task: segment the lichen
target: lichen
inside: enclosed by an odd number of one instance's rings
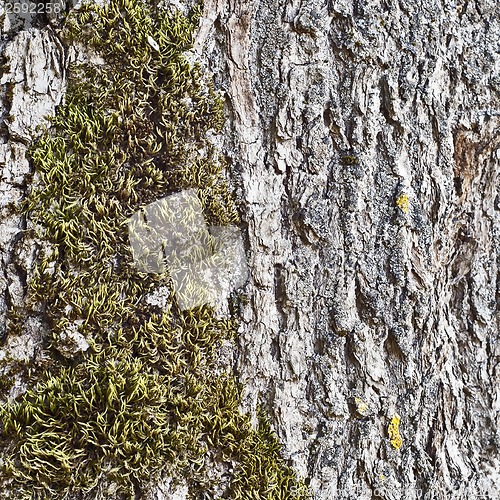
[[[409,195],[404,193],[401,193],[396,200],[396,204],[399,209],[406,214],[409,213]]]
[[[400,419],[399,415],[395,414],[392,418],[388,426],[388,435],[391,445],[397,450],[401,449],[402,443],[402,438],[399,431]]]
[[[192,498],[212,494],[214,485],[207,479],[206,469],[214,459],[228,465],[229,483],[217,486],[223,498],[242,499],[259,498],[301,500],[310,494],[280,454],[280,445],[262,411],[257,430],[252,426],[250,416],[240,412],[242,390],[231,373],[217,371],[216,351],[222,341],[235,337],[235,320],[217,318],[209,305],[185,311],[179,308],[168,273],[143,273],[134,265],[127,234],[127,220],[142,207],[172,192],[195,187],[208,224],[223,226],[238,223],[238,215],[223,174],[224,160],[206,137],[209,130],[220,131],[223,123],[223,103],[199,66],[190,64],[183,54],[190,46],[202,7],[196,4],[188,15],[158,7],[156,2],[133,0],[112,0],[103,7],[86,4],[68,17],[62,34],[66,43],[81,43],[101,56],[105,64],[75,63],[69,70],[67,94],[51,125],[29,150],[37,180],[23,207],[44,243],[31,280],[26,315],[41,311],[50,329],[46,355],[53,357],[48,370],[18,401],[0,407],[2,441],[9,453],[2,471],[12,479],[20,498],[65,498],[69,492],[94,499],[102,480],[115,484],[115,498],[134,498],[145,484],[164,473],[187,480]],[[73,357],[69,351],[62,357],[58,352],[70,334],[85,340],[86,350]],[[161,308],[147,300],[149,295],[160,288],[167,291],[168,307]]]
[[[358,397],[355,397],[354,400],[356,411],[359,415],[363,417],[367,415],[368,409],[368,404],[362,399]]]

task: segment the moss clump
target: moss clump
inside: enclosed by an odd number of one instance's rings
[[[350,155],[345,155],[340,158],[340,163],[345,166],[354,165],[355,165],[359,164],[359,160],[356,156]]]
[[[241,389],[229,374],[216,374],[216,351],[222,340],[231,338],[235,334],[234,322],[217,318],[210,306],[184,311],[178,307],[170,278],[164,273],[143,273],[134,265],[127,233],[127,221],[139,208],[180,189],[197,188],[207,224],[228,225],[239,220],[222,173],[224,161],[206,138],[209,130],[219,131],[223,120],[222,103],[198,67],[189,64],[182,53],[189,48],[201,7],[196,5],[188,16],[158,8],[157,3],[138,0],[112,0],[104,7],[86,5],[67,19],[64,35],[67,42],[82,42],[103,58],[104,64],[81,64],[71,67],[66,100],[59,109],[52,126],[30,149],[37,182],[24,207],[46,242],[30,285],[30,302],[38,312],[41,304],[51,332],[47,350],[58,363],[16,403],[1,407],[2,438],[10,454],[3,471],[14,479],[17,490],[28,498],[64,498],[69,492],[95,499],[101,481],[114,484],[114,498],[134,498],[146,482],[163,472],[187,479],[193,497],[214,494],[205,469],[216,461],[236,465],[231,480],[219,489],[223,499],[305,499],[307,490],[280,456],[280,446],[262,415],[258,429],[252,427],[249,416],[240,413]],[[83,337],[91,348],[77,359],[63,358],[56,352],[69,333]],[[162,289],[169,306],[161,309],[147,301],[149,293]]]
[[[14,384],[14,380],[12,376],[10,376],[7,374],[3,374],[1,375],[0,376],[0,398],[5,398],[6,394],[7,395]]]
[[[7,309],[6,318],[6,329],[5,336],[17,336],[22,333],[23,323],[25,319],[24,316],[24,312],[17,307],[12,305]]]

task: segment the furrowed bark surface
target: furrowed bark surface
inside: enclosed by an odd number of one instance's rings
[[[410,499],[496,499],[500,494],[499,454],[500,366],[498,291],[499,206],[499,13],[496,1],[292,1],[207,0],[194,51],[214,74],[216,87],[225,91],[228,117],[223,144],[241,209],[251,277],[246,289],[249,301],[243,307],[235,364],[245,388],[245,410],[251,411],[262,401],[284,446],[284,453],[320,500],[361,498]],[[3,326],[8,305],[22,305],[33,249],[18,242],[26,221],[12,212],[31,182],[24,154],[44,116],[53,113],[62,96],[67,58],[54,30],[40,22],[38,27],[4,32],[0,47],[2,53],[0,163],[0,248],[2,264],[0,279],[0,319]],[[35,363],[37,350],[43,343],[42,327],[34,323],[32,330],[3,340],[0,358]],[[388,437],[388,427],[395,414],[399,415],[402,446],[396,450]],[[20,380],[10,396],[22,390]],[[175,498],[159,492],[153,498]]]
[[[244,220],[248,225],[248,252],[252,275],[240,342],[239,366],[251,406],[257,394],[266,401],[289,457],[320,498],[404,498],[494,498],[498,493],[498,308],[497,303],[499,208],[498,201],[498,9],[494,2],[288,2],[272,1],[207,2],[199,42],[226,94],[230,113],[227,147],[237,178]],[[396,412],[401,418],[402,447],[395,451],[387,437],[387,425]],[[405,193],[409,198],[408,214],[396,202]]]

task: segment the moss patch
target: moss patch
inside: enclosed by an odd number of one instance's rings
[[[103,58],[104,64],[87,63],[71,66],[66,101],[59,109],[52,126],[30,150],[38,182],[26,201],[26,212],[40,230],[39,238],[46,241],[29,288],[31,305],[44,304],[44,314],[52,332],[48,348],[58,363],[16,403],[1,408],[2,436],[9,453],[4,470],[28,498],[62,498],[70,492],[94,497],[101,481],[114,483],[117,498],[134,498],[145,484],[164,472],[188,481],[192,498],[213,497],[216,486],[222,499],[303,499],[309,493],[280,455],[280,445],[262,414],[257,429],[252,428],[249,416],[240,413],[241,389],[230,374],[217,374],[216,351],[222,340],[235,336],[235,322],[217,318],[209,306],[182,312],[178,306],[167,274],[141,273],[133,263],[127,232],[127,221],[139,208],[180,189],[197,188],[207,224],[220,225],[236,223],[239,218],[222,174],[224,162],[206,137],[210,130],[220,131],[223,121],[223,105],[198,66],[189,64],[183,54],[190,46],[200,12],[199,4],[187,15],[158,8],[155,2],[136,0],[113,0],[104,8],[87,5],[67,19],[64,33],[67,43],[81,42]],[[75,358],[60,358],[58,348],[74,331],[91,346],[85,354]],[[223,485],[211,485],[206,470],[216,462],[226,464],[230,479]],[[159,288],[167,291],[169,307],[162,309],[149,303],[146,296]]]
[[[14,384],[14,379],[13,377],[8,375],[9,374],[4,374],[0,375],[0,398],[3,398],[7,395]]]

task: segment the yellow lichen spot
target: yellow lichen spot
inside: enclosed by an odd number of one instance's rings
[[[357,397],[356,396],[354,400],[355,404],[357,413],[358,413],[363,416],[366,414],[368,407],[367,403],[362,400],[361,398]]]
[[[380,474],[379,477],[380,481],[384,481],[385,480],[385,476],[384,474]]]
[[[408,213],[409,211],[409,197],[407,194],[403,193],[401,194],[400,194],[396,200],[396,204],[404,213]]]
[[[399,415],[395,414],[392,418],[389,424],[388,429],[388,434],[391,444],[395,449],[399,449],[402,445],[402,439],[399,430],[400,419]]]

